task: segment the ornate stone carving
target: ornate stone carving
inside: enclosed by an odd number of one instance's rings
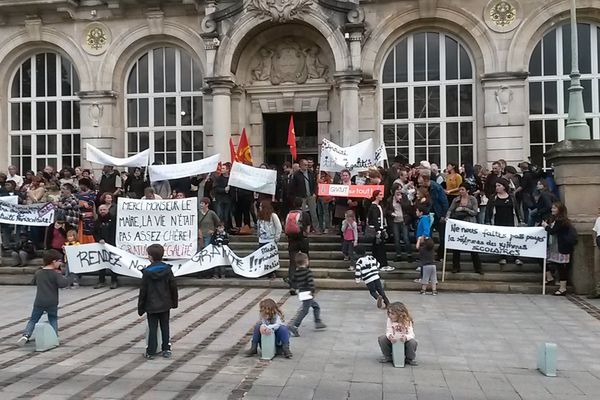
[[[90,24],[85,28],[83,41],[84,39],[83,47],[86,52],[92,55],[99,55],[104,53],[110,43],[111,39],[111,34],[107,27],[103,24],[96,22]]]
[[[102,105],[95,102],[89,106],[89,110],[88,110],[90,118],[92,119],[92,123],[93,127],[98,127],[103,114],[103,105]]]
[[[248,11],[254,11],[264,16],[269,17],[276,22],[288,22],[300,14],[307,12],[312,4],[312,0],[248,0]]]
[[[508,86],[504,85],[499,88],[499,89],[495,91],[495,97],[498,104],[500,114],[508,114],[509,110],[509,105],[513,98],[513,92]]]
[[[497,32],[501,32],[502,33],[510,31],[516,28],[521,23],[521,7],[518,0],[490,0],[484,10],[484,19],[489,28]]]
[[[360,7],[358,7],[354,9],[349,11],[346,16],[348,22],[351,23],[356,24],[363,23],[365,20],[365,15],[364,10]]]
[[[300,84],[304,83],[309,79],[321,79],[326,77],[329,68],[321,59],[321,49],[314,44],[300,42],[296,39],[291,37],[286,37],[274,44],[266,46],[260,49],[252,64],[251,75],[251,81],[269,81],[275,85],[286,82],[292,82]]]
[[[500,1],[493,6],[490,10],[490,17],[493,22],[497,25],[503,27],[509,25],[515,21],[516,17],[517,11],[513,5],[506,1]]]

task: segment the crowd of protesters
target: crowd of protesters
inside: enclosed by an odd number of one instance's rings
[[[23,265],[34,255],[36,249],[55,249],[62,252],[70,231],[76,232],[76,241],[81,244],[97,242],[115,244],[117,198],[158,199],[198,197],[199,248],[215,242],[217,230],[223,243],[223,234],[256,234],[259,245],[279,240],[283,232],[288,236],[290,257],[290,276],[293,276],[295,255],[299,252],[309,253],[309,235],[328,233],[339,235],[345,259],[351,259],[359,240],[368,244],[382,271],[394,270],[387,259],[386,243],[393,243],[396,261],[412,261],[420,216],[427,215],[430,227],[424,238],[434,236],[428,232],[437,232],[436,260],[443,258],[445,225],[448,218],[500,226],[545,226],[551,235],[548,261],[557,265],[555,270],[560,276],[559,295],[566,291],[567,266],[574,242],[572,228],[563,205],[558,200],[557,189],[552,176],[538,170],[528,162],[522,162],[517,166],[521,173],[501,159],[492,163],[491,170],[479,165],[449,163],[443,171],[435,164],[423,161],[414,165],[395,160],[386,168],[372,168],[353,176],[347,169],[335,174],[319,170],[319,166],[312,159],[302,159],[297,163],[285,162],[278,172],[276,194],[267,195],[229,186],[230,163],[224,163],[216,173],[150,183],[141,167],[121,172],[107,165],[97,177],[89,170],[78,167],[55,171],[51,165],[36,173],[28,171],[21,177],[14,166],[9,166],[7,174],[0,173],[0,196],[17,195],[19,204],[55,203],[56,222],[47,227],[1,225],[3,252],[13,252],[16,265]],[[384,190],[375,190],[371,199],[324,196],[318,196],[318,184],[380,185]],[[460,272],[460,252],[453,251],[452,272]],[[475,272],[483,273],[479,253],[471,253]],[[297,231],[287,232],[289,223],[297,225]],[[104,286],[105,276],[101,273],[98,287]],[[117,277],[112,275],[111,287],[117,287]],[[279,169],[273,165],[261,164],[261,168]],[[500,265],[507,264],[507,258],[499,258]],[[551,283],[555,277],[549,272],[547,279]],[[513,261],[520,266],[523,262],[518,258]]]

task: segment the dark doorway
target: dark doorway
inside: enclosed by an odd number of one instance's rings
[[[291,113],[270,113],[263,114],[264,126],[265,162],[280,167],[284,161],[292,161],[292,157],[287,142],[289,124]],[[311,157],[318,164],[318,137],[317,112],[304,112],[302,113],[293,113],[295,129],[297,152],[298,158]]]

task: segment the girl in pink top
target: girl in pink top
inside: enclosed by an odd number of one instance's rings
[[[358,234],[357,225],[354,212],[351,210],[345,211],[345,218],[342,223],[341,230],[343,238],[342,248],[342,252],[344,255],[344,260],[350,260],[351,256],[352,256],[354,247],[358,244]],[[353,270],[353,267],[350,267],[350,270]]]

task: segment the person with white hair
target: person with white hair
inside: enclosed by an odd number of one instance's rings
[[[14,165],[9,165],[8,168],[7,180],[11,180],[15,182],[17,190],[21,188],[24,182],[23,177],[21,177],[18,173],[17,167]]]

